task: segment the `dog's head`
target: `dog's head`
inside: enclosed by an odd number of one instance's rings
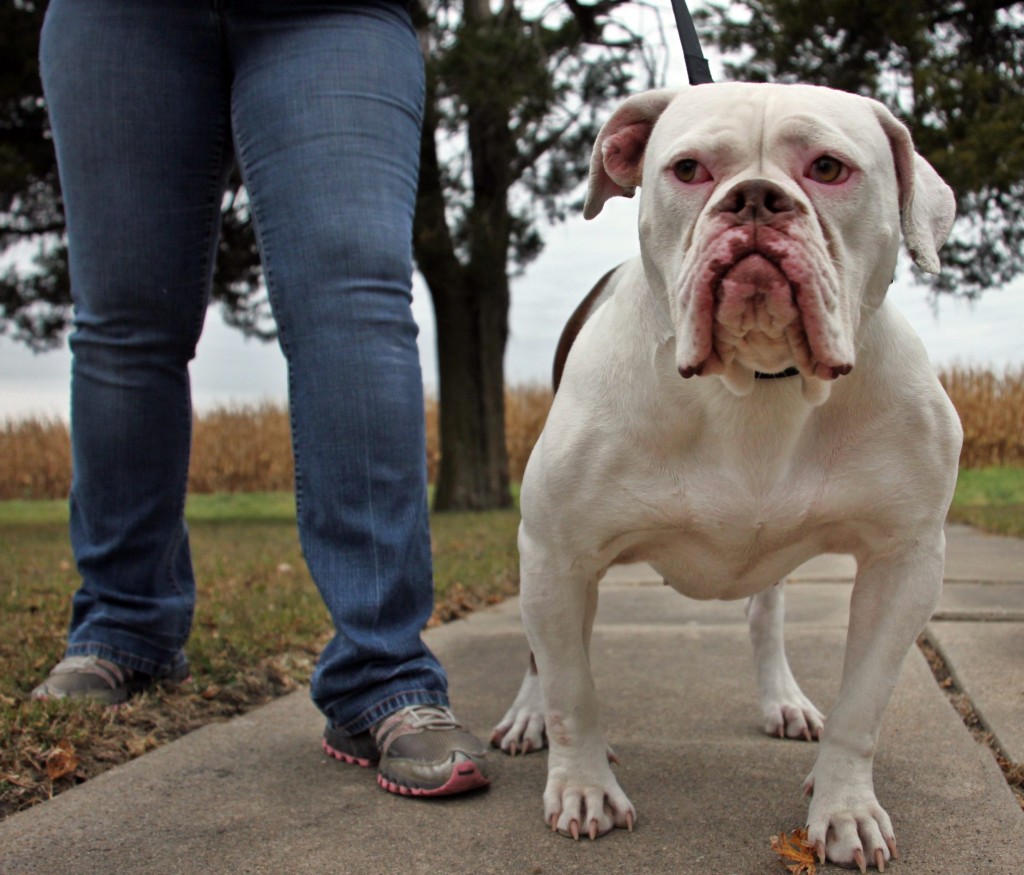
[[[912,258],[925,271],[938,272],[938,253],[955,217],[953,193],[924,159],[915,154],[908,131],[882,104],[868,98],[814,86],[723,83],[692,88],[646,92],[627,100],[603,127],[594,148],[584,216],[594,218],[608,198],[644,189],[640,207],[641,251],[648,282],[655,291],[666,296],[676,335],[677,364],[682,377],[719,374],[737,395],[753,390],[755,372],[774,373],[796,366],[819,399],[828,394],[824,385],[854,369],[862,308],[879,306],[895,270],[901,228]]]

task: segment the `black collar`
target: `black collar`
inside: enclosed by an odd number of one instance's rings
[[[785,378],[796,376],[798,376],[800,372],[796,367],[791,367],[781,372],[775,373],[769,373],[755,372],[755,379],[767,380]]]

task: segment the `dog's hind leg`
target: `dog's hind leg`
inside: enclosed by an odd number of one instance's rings
[[[490,739],[491,745],[513,756],[543,750],[547,745],[544,715],[544,701],[535,658],[531,651],[528,667],[514,701],[502,719],[493,729]],[[584,626],[584,645],[589,661],[589,646],[598,603],[597,585],[588,590]],[[609,747],[608,757],[611,762],[619,762]]]
[[[547,746],[544,718],[544,700],[534,656],[531,651],[527,670],[515,699],[505,715],[493,730],[490,739],[490,744],[513,756],[541,750]]]
[[[775,737],[811,740],[820,738],[825,718],[801,690],[792,673],[784,649],[784,584],[780,582],[748,599],[746,610],[751,640],[753,644],[756,672],[766,733]]]

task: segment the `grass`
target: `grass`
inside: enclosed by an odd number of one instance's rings
[[[949,517],[951,521],[965,523],[993,533],[1024,538],[1024,467],[990,467],[978,469],[961,469]]]
[[[293,525],[295,517],[295,503],[293,494],[289,492],[250,492],[246,493],[220,493],[204,495],[189,495],[186,505],[186,515],[190,524],[213,521],[224,522],[235,520],[252,522],[257,521],[283,521]],[[0,501],[0,525],[38,525],[50,523],[66,524],[68,516],[68,503],[66,499],[18,500]]]
[[[327,613],[302,560],[295,527],[293,500],[287,493],[193,496],[187,507],[198,591],[194,628],[187,650],[194,679],[177,690],[150,693],[115,711],[83,704],[31,702],[27,694],[62,654],[71,597],[78,583],[66,534],[66,501],[0,502],[0,817],[20,810],[211,721],[229,718],[307,683],[317,654],[330,636]],[[499,600],[517,589],[516,510],[479,514],[441,514],[432,519],[436,584],[433,624],[460,616],[480,605]]]

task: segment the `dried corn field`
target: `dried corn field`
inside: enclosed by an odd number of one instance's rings
[[[70,487],[71,459],[69,434],[67,424],[59,418],[31,418],[18,421],[7,421],[0,425],[0,499],[32,498],[55,498],[67,496]]]
[[[552,400],[551,390],[543,384],[527,384],[505,389],[506,444],[509,457],[510,478],[514,482],[521,481],[530,453],[544,425]],[[441,455],[438,434],[438,402],[434,397],[428,397],[426,403],[426,419],[428,478],[431,483],[435,482]]]
[[[295,479],[290,440],[290,428],[287,410],[277,405],[266,403],[255,407],[219,408],[195,419],[192,457],[189,474],[189,489],[196,493],[269,491],[290,490]]]
[[[189,489],[197,493],[290,490],[293,476],[287,410],[270,404],[219,408],[196,418]],[[940,378],[960,414],[965,433],[962,466],[971,468],[998,465],[1024,466],[1024,367],[998,373],[982,369],[953,368],[941,372]],[[71,466],[66,423],[58,419],[26,419],[0,424],[0,499],[64,498],[70,487]],[[550,408],[551,394],[545,386],[527,385],[506,390],[506,433],[511,478],[520,481],[529,454]],[[436,475],[440,454],[437,435],[437,402],[429,398],[426,407],[428,472],[432,481]]]
[[[940,372],[940,380],[958,411],[964,430],[964,444],[961,456],[961,467],[978,468],[1000,465],[1024,466],[1024,367],[1008,370],[1000,374],[988,370],[965,368],[948,369]]]

